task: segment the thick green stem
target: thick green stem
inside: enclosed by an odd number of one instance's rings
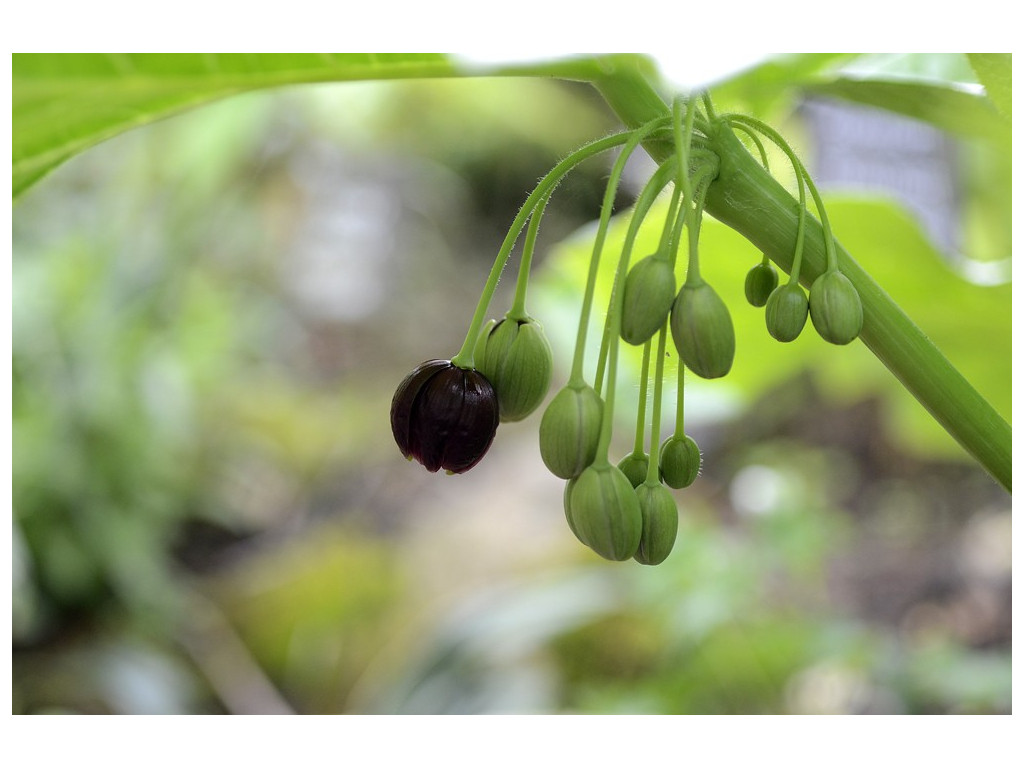
[[[864,307],[864,324],[860,339],[964,449],[978,460],[1009,492],[1012,488],[1012,433],[1009,424],[985,400],[839,243],[835,244],[840,270],[854,283]],[[706,212],[738,231],[789,273],[800,214],[798,202],[761,167],[726,126],[719,124],[710,144],[722,160],[718,177],[708,188]],[[595,85],[628,128],[669,113],[669,107],[639,72],[625,70],[595,81]],[[804,243],[801,282],[808,287],[827,267],[826,245],[820,223],[807,216],[808,237]],[[645,148],[658,163],[671,155],[672,145],[662,140],[646,142]]]

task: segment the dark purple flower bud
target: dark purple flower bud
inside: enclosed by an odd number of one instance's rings
[[[498,399],[489,380],[477,371],[462,369],[445,360],[431,360],[421,364],[404,379],[395,392],[391,408],[391,421],[394,438],[406,459],[414,458],[432,472],[442,468],[449,473],[463,473],[477,464],[491,446],[499,421]]]

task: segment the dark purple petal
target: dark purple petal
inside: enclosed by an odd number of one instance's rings
[[[414,454],[411,441],[411,420],[415,403],[423,387],[433,376],[451,365],[449,361],[441,360],[429,360],[418,366],[400,383],[393,397],[391,408],[391,424],[394,437],[403,455],[407,458],[412,458]]]
[[[449,366],[430,379],[421,390],[414,406],[410,431],[410,441],[414,454],[428,471],[435,472],[443,466],[445,449],[452,431],[462,412],[464,396],[458,381],[458,369]]]
[[[494,438],[499,421],[499,409],[496,393],[489,381],[479,372],[471,370],[461,370],[459,385],[463,394],[463,403],[458,419],[453,425],[445,445],[442,467],[451,473],[462,473],[476,465],[486,453]]]
[[[492,442],[499,422],[498,400],[493,387],[486,377],[474,370],[463,370],[446,361],[433,360],[422,364],[403,381],[395,395],[392,405],[392,429],[399,447],[407,458],[415,458],[433,473],[442,468],[452,473],[463,473],[480,461]]]

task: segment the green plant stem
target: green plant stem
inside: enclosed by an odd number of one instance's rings
[[[675,226],[676,217],[681,214],[680,205],[681,189],[677,183],[673,189],[660,239],[657,253],[660,258],[665,258],[674,268],[675,262],[676,241]]]
[[[693,207],[694,201],[684,199],[675,218],[672,236],[673,248],[672,252],[673,258],[672,264],[675,268],[675,260],[681,245],[683,227],[693,218],[693,212],[689,209]],[[696,224],[691,224],[688,228],[689,237],[688,244],[688,260],[686,282],[692,285],[700,281],[699,269],[696,255],[696,236],[699,231],[699,217]],[[699,190],[706,183],[714,172],[702,167],[695,178],[696,184]],[[693,283],[689,281],[693,274]]]
[[[704,103],[707,114],[709,120],[715,120],[716,115],[710,95],[707,91],[702,91],[701,96]]]
[[[680,121],[681,100],[676,99],[673,104],[673,125],[679,163],[677,182],[683,188],[683,220],[680,225],[685,223],[691,234],[689,244],[686,285],[698,285],[701,281],[694,235],[693,188],[689,176],[689,151],[696,111],[696,101],[691,98],[687,101],[685,119]]]
[[[608,381],[597,453],[597,460],[607,460],[613,427],[618,344],[621,327],[622,301],[619,294],[625,278],[633,246],[640,227],[655,200],[670,180],[675,170],[676,158],[668,157],[658,168],[645,185],[637,199],[632,213],[617,267],[611,291],[606,329],[606,333],[609,340],[608,351],[607,377]]]
[[[1012,433],[1009,425],[967,381],[873,279],[839,244],[826,240],[821,225],[811,217],[806,217],[812,236],[804,243],[801,282],[808,288],[829,266],[829,241],[840,271],[855,285],[864,306],[864,326],[859,337],[946,430],[1008,490],[1012,491]],[[722,165],[718,181],[712,185],[706,206],[718,219],[744,235],[786,269],[794,230],[800,216],[789,193],[758,165],[730,131],[722,130],[717,138]]]
[[[635,129],[627,138],[611,171],[603,199],[598,229],[595,239],[581,310],[573,361],[568,382],[571,387],[584,385],[583,366],[587,332],[600,260],[611,215],[619,180],[629,156],[642,141],[663,122],[657,119]],[[600,373],[596,381],[600,382]]]
[[[1012,488],[1012,430],[995,409],[978,393],[887,294],[840,244],[834,244],[840,270],[855,285],[864,307],[864,325],[859,338],[962,447],[1010,492]],[[719,176],[709,187],[705,208],[710,215],[739,232],[786,271],[790,269],[800,213],[798,202],[765,170],[725,125],[718,123],[710,140],[720,159]],[[626,69],[596,80],[594,84],[627,127],[670,113],[668,107],[641,73]],[[812,236],[805,242],[801,282],[807,287],[828,268],[825,238],[820,223],[808,216]],[[643,145],[657,162],[667,158],[672,152],[671,142],[652,140]]]
[[[489,304],[514,245],[524,225],[542,199],[546,199],[565,175],[577,165],[590,157],[627,142],[635,135],[635,131],[627,131],[594,141],[580,148],[559,163],[541,179],[520,210],[509,229],[489,274],[462,347],[450,362],[461,368],[470,369],[474,366],[474,348],[486,315]]]
[[[644,483],[654,486],[659,484],[661,406],[663,387],[665,351],[668,326],[667,322],[660,330],[655,368],[655,379],[652,408],[651,431],[651,446],[648,467],[648,472]],[[650,339],[646,344],[650,347]]]
[[[675,185],[669,211],[669,217],[672,227],[668,240],[667,251],[670,265],[675,271],[681,239],[682,230],[686,217],[686,212],[678,185]],[[670,225],[667,220],[666,228]]]
[[[766,149],[758,134],[751,128],[741,123],[734,125],[744,131],[744,132],[754,144],[758,151],[762,165],[766,171],[770,173],[770,167],[769,160]],[[767,254],[762,255],[761,265],[765,266],[769,266],[771,261]],[[797,248],[800,248],[803,235],[803,225],[801,225],[798,234]]]
[[[636,430],[634,444],[633,455],[643,455],[647,392],[649,379],[649,373],[651,349],[651,342],[649,338],[644,344],[641,368],[641,377],[638,404]]]
[[[823,226],[829,270],[835,270],[837,266],[834,242],[825,207],[812,178],[787,142],[779,133],[762,121],[743,115],[729,115],[725,117],[729,125],[743,129],[751,138],[756,138],[755,131],[760,131],[777,145],[787,156],[790,160],[797,178],[799,194],[800,219],[795,247],[792,271],[788,283],[799,281],[805,231],[806,207],[805,187],[809,188]],[[762,163],[768,171],[767,165]]]
[[[756,132],[748,126],[738,122],[734,127],[741,128],[754,144],[758,151],[761,161],[762,166],[770,173],[770,168],[768,156],[764,144]]]
[[[674,436],[681,438],[685,436],[684,409],[685,364],[681,358],[678,359],[677,380],[677,393]]]
[[[704,206],[704,200],[712,173],[705,171],[696,177],[696,189],[691,200],[683,203],[687,208],[685,215],[688,234],[688,257],[687,272],[684,285],[691,287],[696,287],[704,283],[699,271],[699,235]]]
[[[509,319],[519,322],[525,322],[531,319],[526,310],[526,298],[530,271],[540,222],[547,204],[550,198],[551,191],[544,198],[539,201],[530,219],[530,223],[528,228],[518,275],[513,303],[507,315]]]
[[[610,335],[609,324],[606,322],[602,335],[594,381],[594,388],[597,394],[601,397],[605,376],[605,368],[607,360],[610,341]],[[580,376],[579,383],[585,384],[585,380]],[[570,378],[570,382],[574,382],[577,380]]]

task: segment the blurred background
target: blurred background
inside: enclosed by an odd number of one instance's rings
[[[675,551],[660,567],[605,562],[577,542],[564,522],[561,481],[548,474],[536,449],[540,414],[502,427],[486,459],[466,476],[431,475],[399,454],[387,418],[394,387],[419,362],[457,352],[504,232],[538,179],[578,145],[619,127],[590,87],[553,80],[476,80],[304,86],[238,96],[120,136],[73,159],[24,195],[13,211],[13,709],[15,713],[1008,713],[1011,706],[1011,497],[940,430],[861,344],[832,348],[808,329],[793,345],[776,344],[743,298],[743,275],[761,256],[741,237],[710,220],[701,232],[702,271],[728,302],[738,334],[736,367],[727,379],[687,385],[687,427],[704,450],[703,472],[693,486],[677,493],[681,525]],[[737,76],[714,92],[719,109],[749,111],[781,128],[821,183],[837,237],[1007,419],[1010,415],[1010,164],[992,147],[755,70]],[[581,165],[558,189],[543,221],[528,306],[548,332],[557,359],[552,395],[567,377],[594,224],[613,155]],[[837,58],[819,79],[844,69],[972,83],[966,59],[955,56]],[[614,461],[632,449],[638,356],[627,356],[618,405]],[[625,211],[653,166],[640,156],[630,162],[616,208]],[[490,310],[499,318],[510,305],[515,256]],[[670,432],[675,393],[667,393],[663,436]],[[772,157],[779,179],[793,180],[781,158]]]

